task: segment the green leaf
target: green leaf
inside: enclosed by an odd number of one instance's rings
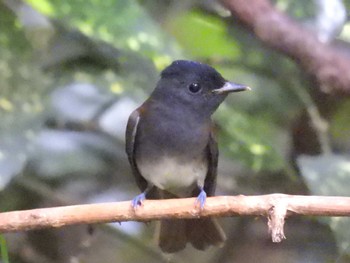
[[[51,1],[45,0],[26,0],[26,2],[32,6],[38,11],[46,15],[52,15],[54,13],[54,9],[50,2]]]
[[[227,37],[226,26],[222,19],[217,17],[201,13],[196,11],[192,11],[178,17],[171,21],[169,26],[170,30],[182,47],[188,51],[193,57],[226,58],[237,58],[239,55],[239,47]]]
[[[1,261],[4,263],[9,263],[10,261],[9,262],[8,250],[7,243],[5,238],[4,235],[0,235],[0,245],[1,257]]]
[[[275,147],[271,146],[277,143],[276,141],[278,129],[266,119],[261,119],[259,116],[255,117],[242,112],[239,112],[230,108],[224,104],[220,108],[217,120],[219,120],[222,133],[220,140],[223,149],[235,160],[240,160],[255,171],[266,170],[276,170],[284,168],[284,161],[282,156]]]
[[[348,186],[350,185],[350,156],[341,155],[335,154],[328,154],[326,155],[314,156],[310,156],[302,155],[297,158],[297,163],[303,176],[304,176],[309,187],[313,194],[318,195],[341,195],[350,196],[350,190]]]

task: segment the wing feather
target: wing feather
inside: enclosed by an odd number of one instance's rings
[[[126,151],[131,168],[137,184],[140,189],[142,192],[146,190],[147,186],[147,182],[142,176],[137,166],[135,158],[135,143],[137,134],[137,130],[140,119],[140,113],[139,109],[135,109],[137,110],[133,111],[128,120],[128,121],[126,129]]]
[[[216,182],[217,175],[218,157],[218,148],[216,139],[214,129],[211,129],[211,131],[207,148],[208,150],[208,171],[205,180],[204,185],[204,189],[208,196],[212,196],[215,194]]]

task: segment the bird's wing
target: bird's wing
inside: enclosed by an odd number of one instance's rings
[[[126,151],[131,168],[137,184],[141,191],[144,192],[147,187],[147,182],[142,176],[137,166],[135,158],[135,139],[137,134],[137,130],[140,119],[140,114],[139,109],[135,109],[129,117],[126,129]]]
[[[215,194],[216,182],[217,175],[218,157],[218,148],[216,139],[214,129],[211,129],[211,131],[207,148],[208,150],[208,171],[205,180],[204,185],[204,189],[208,196],[212,196]]]

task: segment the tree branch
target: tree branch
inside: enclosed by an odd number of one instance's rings
[[[223,4],[230,10],[235,17],[239,20],[259,38],[263,42],[267,45],[283,53],[293,59],[303,67],[307,72],[315,77],[321,86],[323,91],[350,95],[350,58],[335,48],[327,44],[320,42],[315,33],[308,29],[304,28],[301,24],[296,22],[272,6],[269,0],[253,0],[249,1],[243,0],[222,0]]]
[[[67,206],[0,213],[0,233],[46,228],[54,228],[77,224],[90,224],[111,222],[134,221],[147,221],[168,218],[193,218],[213,216],[263,216],[268,217],[268,226],[274,242],[279,242],[285,238],[283,229],[285,217],[293,215],[334,216],[350,216],[350,197],[295,196],[280,194],[270,194],[272,195],[252,196],[226,196],[208,197],[204,209],[200,210],[195,204],[195,198],[160,200],[146,200],[142,206],[135,209],[132,208],[130,201],[108,203]]]

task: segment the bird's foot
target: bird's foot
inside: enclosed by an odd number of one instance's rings
[[[205,189],[201,189],[201,190],[196,200],[196,205],[199,204],[201,210],[203,209],[206,201],[207,195],[205,191],[203,190]]]
[[[146,198],[146,192],[145,192],[141,193],[142,194],[136,196],[132,201],[132,206],[135,210],[138,206],[141,206],[143,202]]]

